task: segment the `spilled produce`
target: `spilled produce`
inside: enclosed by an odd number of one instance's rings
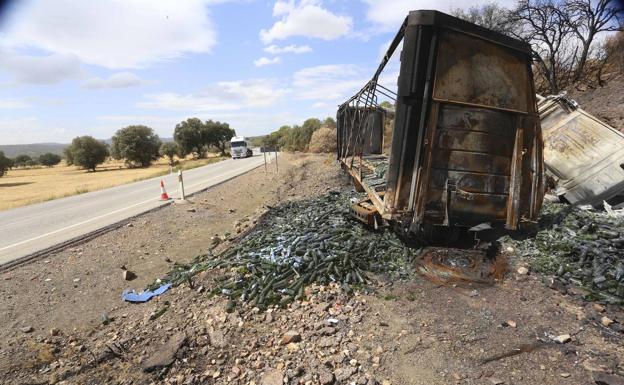
[[[560,204],[550,203],[543,207],[540,219],[540,229],[535,237],[521,240],[514,240],[508,237],[502,240],[504,245],[513,247],[521,258],[529,261],[533,270],[554,277],[549,285],[565,291],[567,287],[574,286],[586,292],[585,298],[620,304],[624,303],[624,216],[596,210]]]
[[[370,273],[386,273],[398,278],[410,276],[414,271],[412,263],[420,249],[405,246],[392,230],[371,231],[352,219],[349,210],[352,194],[331,193],[318,198],[287,203],[268,212],[252,232],[243,238],[238,245],[219,255],[205,255],[196,257],[192,264],[178,265],[162,281],[177,285],[191,280],[193,275],[208,269],[224,269],[224,274],[218,279],[212,293],[225,295],[233,301],[250,302],[261,308],[274,304],[285,304],[304,297],[305,287],[314,283],[318,284],[339,283],[346,292],[366,284],[371,280]]]

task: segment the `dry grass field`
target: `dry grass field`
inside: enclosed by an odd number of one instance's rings
[[[24,169],[13,169],[0,179],[0,210],[4,210],[68,196],[89,192],[148,178],[166,174],[171,171],[165,158],[156,161],[150,168],[127,168],[122,161],[111,160],[99,166],[96,172],[88,172],[75,166],[66,166],[63,162],[55,167],[28,168]],[[224,159],[224,158],[213,155],[206,159],[194,159],[183,160],[174,168],[184,170],[198,167]]]

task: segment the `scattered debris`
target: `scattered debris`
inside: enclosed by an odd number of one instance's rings
[[[125,270],[124,268],[123,273],[123,279],[127,281],[129,281],[133,280],[137,278],[137,275],[133,272],[129,270]]]
[[[164,284],[152,291],[146,290],[140,293],[136,293],[134,290],[130,291],[129,289],[124,291],[122,294],[122,300],[129,302],[144,302],[149,301],[152,297],[160,295],[167,291],[171,286],[171,284]]]
[[[596,118],[579,107],[578,103],[565,95],[565,94],[540,97],[538,105],[544,140],[544,162],[548,173],[557,183],[556,194],[564,198],[567,202],[580,205],[587,204],[597,207],[602,204],[605,199],[609,200],[624,191],[624,170],[621,166],[624,162],[624,154],[621,150],[624,146],[624,134]]]
[[[533,270],[553,277],[547,285],[565,294],[568,286],[575,286],[590,292],[588,299],[597,299],[614,304],[623,303],[624,295],[624,220],[622,216],[613,217],[603,212],[591,209],[585,210],[573,206],[561,204],[545,204],[542,209],[540,228],[535,237],[522,240],[512,240],[509,236],[501,240],[504,244],[509,244],[519,251],[520,257],[529,262]]]
[[[570,341],[571,341],[571,336],[568,334],[563,334],[553,338],[553,341],[558,342],[556,343],[564,344]]]
[[[23,333],[30,333],[35,330],[34,329],[32,326],[27,326],[20,328],[20,331]]]
[[[297,298],[302,298],[306,286],[313,283],[326,284],[332,282],[339,282],[347,292],[370,281],[367,272],[385,272],[394,274],[398,277],[408,277],[413,271],[410,262],[414,259],[418,251],[405,246],[393,231],[372,232],[353,221],[349,214],[349,194],[331,193],[321,197],[304,201],[290,202],[269,212],[255,230],[242,239],[240,243],[223,254],[216,257],[209,255],[196,257],[195,262],[189,265],[179,265],[161,281],[177,285],[186,281],[188,277],[207,269],[221,268],[227,270],[212,293],[221,293],[233,300],[252,301],[261,308],[274,303],[286,304]]]

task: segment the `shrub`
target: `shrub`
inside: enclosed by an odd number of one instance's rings
[[[32,163],[32,158],[28,155],[22,154],[24,155],[19,155],[15,157],[13,161],[16,168],[17,167],[23,167],[27,166],[31,161]]]
[[[313,133],[309,145],[309,151],[316,153],[332,153],[336,151],[337,143],[337,138],[336,140],[337,133],[335,128],[324,126],[317,130]]]

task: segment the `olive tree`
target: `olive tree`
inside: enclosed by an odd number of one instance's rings
[[[159,151],[161,156],[166,156],[169,160],[169,164],[172,165],[174,164],[174,157],[179,154],[179,146],[174,142],[165,142],[160,146],[160,150]]]
[[[96,170],[97,165],[103,163],[109,154],[108,147],[104,142],[96,140],[96,139],[90,136],[82,136],[74,138],[67,151],[71,154],[72,163],[79,166],[92,171]]]
[[[41,155],[40,155],[38,159],[40,164],[45,165],[43,166],[51,167],[60,163],[62,159],[58,154],[50,153],[46,153]]]
[[[0,177],[4,176],[9,169],[13,167],[13,161],[5,156],[3,151],[0,151]]]
[[[229,127],[228,123],[216,121],[209,120],[205,122],[204,127],[209,144],[214,146],[220,150],[222,156],[224,156],[226,147],[229,142],[231,138],[235,136],[235,131]]]
[[[119,129],[112,138],[111,154],[116,159],[124,159],[126,163],[131,166],[135,166],[146,167],[150,166],[152,161],[157,160],[159,156],[159,150],[162,143],[158,135],[149,127],[141,125],[134,125]]]
[[[193,153],[201,158],[206,156],[206,146],[208,143],[208,137],[203,122],[197,118],[190,118],[177,124],[174,131],[174,140],[179,147],[180,155],[185,155]]]

